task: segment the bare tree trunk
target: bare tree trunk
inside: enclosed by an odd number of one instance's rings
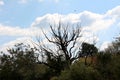
[[[87,65],[87,56],[85,56],[85,65]]]

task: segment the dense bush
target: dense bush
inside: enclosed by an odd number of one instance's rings
[[[83,64],[85,63],[79,62],[79,61],[75,63],[71,66],[70,70],[64,70],[59,77],[59,80],[119,80],[120,78],[120,55],[114,56],[110,54],[104,53],[106,54],[99,54],[97,55],[97,59],[96,63],[92,64],[94,65],[87,66]]]
[[[86,66],[85,64],[80,62],[78,62],[74,63],[71,67],[70,70],[64,70],[61,74],[59,78],[61,80],[99,80],[98,77],[100,77],[100,76],[97,70],[90,66]]]

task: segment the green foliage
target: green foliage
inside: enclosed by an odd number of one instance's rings
[[[91,55],[89,56],[96,54],[97,54],[98,50],[95,46],[95,45],[84,42],[83,41],[82,46],[81,53],[85,56]]]
[[[58,77],[53,77],[49,80],[58,80]]]
[[[59,77],[59,80],[119,80],[120,78],[120,55],[115,56],[110,54],[106,54],[106,53],[104,54],[99,54],[97,55],[97,59],[96,63],[93,64],[95,65],[91,65],[89,66],[84,64],[83,62],[79,61],[75,62],[71,67],[69,71],[68,69],[63,71]]]
[[[104,67],[111,62],[112,55],[110,54],[104,53],[106,54],[102,53],[104,54],[98,54],[97,57],[97,64],[96,62],[97,66],[99,66]]]
[[[96,46],[95,45],[84,42],[83,42],[81,47],[82,47],[80,56],[85,57],[85,65],[89,64],[87,62],[88,55],[89,56],[91,57],[91,65],[93,62],[93,56],[98,53],[98,50]]]
[[[98,70],[102,77],[99,77],[103,80],[119,80],[120,78],[120,55],[114,55],[106,53],[102,54],[99,54],[97,57],[97,61],[95,67],[94,65],[95,69],[97,69]]]
[[[19,44],[14,47],[16,48],[10,49],[7,51],[10,53],[6,54],[2,54],[4,55],[1,57],[1,62],[0,67],[1,71],[0,72],[1,76],[0,77],[2,80],[6,80],[7,77],[9,80],[20,80],[24,78],[26,80],[32,80],[33,77],[34,79],[34,70],[35,60],[36,62],[33,49],[30,49],[29,46],[26,46],[22,44]]]
[[[112,62],[110,64],[110,70],[112,73],[111,77],[115,80],[119,80],[120,78],[120,55],[118,54],[114,56],[112,56]]]
[[[48,80],[50,77],[51,72],[49,68],[42,64],[38,64],[37,61],[37,57],[35,52],[33,48],[30,48],[29,44],[28,46],[27,46],[23,44],[17,44],[19,45],[15,45],[15,47],[11,49],[9,49],[7,54],[2,54],[4,55],[0,57],[0,80],[32,80],[37,79],[44,80]]]
[[[99,80],[98,77],[99,77],[99,73],[96,71],[98,70],[96,70],[92,67],[91,66],[87,66],[84,64],[80,62],[76,62],[78,63],[74,63],[71,67],[70,70],[64,70],[59,78],[61,80]]]

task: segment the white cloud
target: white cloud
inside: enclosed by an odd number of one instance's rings
[[[10,36],[32,36],[30,37],[35,36],[38,34],[42,35],[42,33],[40,29],[36,28],[25,28],[15,27],[7,26],[0,24],[0,35],[4,35],[5,37],[5,35]]]
[[[33,27],[29,28],[31,27],[27,28],[23,28],[17,27],[7,26],[0,24],[0,36],[11,36],[15,37],[13,36],[19,37],[21,37],[16,39],[16,40],[8,42],[9,43],[3,43],[3,45],[0,45],[0,51],[2,51],[6,52],[6,49],[9,48],[13,47],[15,44],[20,43],[31,44],[29,45],[33,46],[31,42],[29,42],[33,40],[30,38],[36,38],[38,36],[43,37],[43,34],[40,28]],[[46,35],[48,31],[44,29],[42,30],[46,32]]]
[[[49,26],[49,24],[54,24],[59,22],[60,21],[63,23],[71,23],[69,24],[81,23],[81,26],[85,27],[85,29],[96,32],[100,30],[106,29],[110,27],[111,25],[115,23],[115,19],[113,18],[107,18],[107,16],[104,16],[107,14],[98,14],[86,11],[85,11],[83,12],[82,12],[78,14],[70,14],[66,15],[56,14],[58,13],[54,14],[47,14],[41,17],[36,18],[36,19],[32,24],[32,26],[37,27]]]
[[[87,29],[94,32],[98,32],[98,31],[107,29],[112,26],[115,22],[115,21],[111,19],[103,20],[105,19],[100,19],[95,21],[90,25],[92,26],[86,26],[86,30]]]
[[[111,42],[107,41],[103,43],[100,48],[100,51],[105,50],[107,47],[108,49],[108,47],[110,43]]]
[[[117,26],[120,27],[120,22],[118,22]]]
[[[18,2],[23,4],[27,3],[31,1],[35,1],[33,0],[19,0]],[[42,2],[46,1],[47,2],[49,0],[35,0],[41,3]],[[58,0],[50,0],[53,2],[58,3],[60,1]]]
[[[39,2],[43,2],[45,0],[38,0]]]
[[[72,24],[77,23],[81,23],[81,26],[85,27],[86,29],[94,32],[98,32],[98,31],[107,29],[117,22],[117,21],[120,17],[120,6],[118,6],[114,8],[110,10],[109,10],[104,14],[102,14],[95,13],[88,11],[84,11],[80,13],[76,14],[75,13],[71,13],[66,15],[56,14],[58,13],[52,14],[47,14],[41,17],[37,17],[36,19],[32,24],[32,26],[37,27],[49,26],[49,24],[59,23],[58,22],[60,21],[64,23],[70,23]]]
[[[80,23],[83,28],[83,30],[88,31],[89,31],[96,34],[97,33],[104,30],[104,31],[108,29],[113,25],[116,24],[120,15],[120,6],[118,6],[110,10],[103,14],[94,13],[89,11],[84,11],[80,13],[76,14],[75,13],[71,13],[66,15],[62,15],[57,13],[53,14],[47,14],[43,16],[39,17],[37,17],[35,21],[30,25],[33,27],[48,27],[50,24],[55,25],[53,24],[58,24],[59,22],[59,21],[65,24],[67,23],[70,24]]]
[[[120,18],[120,6],[118,6],[110,10],[106,13],[106,16],[110,18],[111,17],[117,20],[118,19]]]
[[[0,0],[0,4],[1,6],[4,5],[4,1]]]
[[[57,3],[61,0],[50,0],[56,3]],[[48,0],[37,0],[41,2],[46,1],[50,1]]]
[[[7,52],[7,49],[12,48],[13,48],[15,44],[23,43],[27,45],[28,43],[31,47],[35,46],[32,44],[32,40],[33,41],[31,37],[22,37],[17,39],[4,44],[1,46],[0,47],[0,51]]]
[[[31,37],[22,37],[20,38],[19,38],[13,41],[10,41],[10,42],[3,45],[4,46],[9,46],[7,47],[14,46],[16,44],[21,43],[25,43],[26,44],[31,43],[32,39]]]
[[[57,3],[60,1],[58,0],[53,0]]]
[[[18,2],[23,4],[28,2],[30,0],[18,0],[20,1]]]

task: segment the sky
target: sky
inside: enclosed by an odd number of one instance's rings
[[[57,23],[60,21],[63,23],[77,24],[80,23],[84,31],[83,38],[86,42],[91,42],[94,40],[96,40],[96,46],[101,50],[102,50],[107,47],[107,45],[115,39],[115,37],[119,36],[120,34],[120,0],[0,0],[0,50],[4,50],[8,47],[10,47],[19,42],[30,42],[31,39],[32,41],[34,37],[39,34],[39,35],[43,36],[42,31],[41,33],[41,28],[45,30],[47,32],[49,32],[48,28],[50,23],[51,24]]]

